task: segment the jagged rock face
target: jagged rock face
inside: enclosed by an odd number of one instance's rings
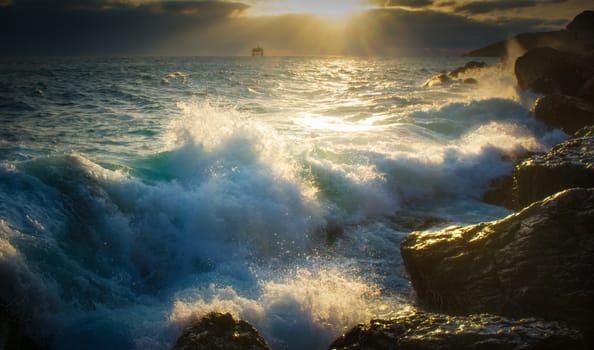
[[[566,321],[584,329],[584,334],[594,334],[594,260],[594,188],[563,191],[501,220],[462,227],[454,227],[435,232],[412,232],[401,244],[401,251],[404,263],[420,303],[433,310],[457,314],[467,314],[487,312],[510,317],[541,317],[545,319]]]
[[[548,94],[561,94],[575,96],[581,87],[594,73],[594,58],[591,56],[559,51],[549,47],[531,49],[525,54],[516,60],[515,67],[515,73],[520,87],[525,90],[531,90],[537,93]]]
[[[192,322],[184,331],[177,341],[173,349],[180,350],[270,350],[270,348],[264,339],[260,336],[255,328],[248,323],[241,320],[237,321],[229,314],[215,313],[213,312],[196,321]]]
[[[584,349],[582,337],[579,331],[554,322],[545,322],[534,319],[511,320],[501,317],[485,314],[465,316],[450,316],[420,312],[416,312],[408,315],[403,315],[391,320],[373,320],[368,324],[362,324],[355,327],[331,344],[330,349],[347,350],[363,349],[368,350],[384,350],[388,349],[411,350],[426,350],[430,349],[451,350],[469,349],[478,350],[516,350],[543,349],[554,350]]]
[[[555,147],[547,153],[528,155],[516,163],[513,176],[503,176],[492,180],[482,198],[487,203],[503,206],[511,210],[521,209],[535,201],[540,200],[562,190],[577,187],[594,187],[594,125],[580,129],[569,139]]]
[[[594,11],[584,11],[574,18],[567,26],[567,30],[574,35],[575,39],[586,40],[594,40]]]
[[[542,121],[551,128],[559,128],[563,130],[567,133],[571,134],[586,126],[594,125],[594,105],[581,98],[563,95],[548,95],[538,99],[534,106],[534,118]]]
[[[571,138],[554,147],[547,153],[530,157],[516,165],[514,171],[514,182],[517,202],[520,208],[562,190],[575,187],[594,187],[594,125],[582,129],[574,134]]]

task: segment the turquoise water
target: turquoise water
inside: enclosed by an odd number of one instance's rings
[[[423,88],[424,82],[443,70],[451,70],[466,63],[464,58],[234,58],[65,58],[5,59],[0,60],[0,211],[0,301],[25,319],[31,335],[53,348],[169,349],[188,320],[212,310],[230,312],[253,323],[276,349],[322,349],[347,328],[374,317],[388,317],[414,304],[399,253],[399,241],[411,231],[402,218],[436,216],[450,224],[467,224],[506,216],[507,210],[479,202],[491,179],[511,171],[513,157],[523,152],[543,150],[566,136],[559,131],[549,131],[528,116],[533,96],[517,92],[510,69],[495,66],[468,74],[478,79],[478,85],[463,84],[461,79]]]

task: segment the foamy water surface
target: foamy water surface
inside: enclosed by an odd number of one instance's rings
[[[444,84],[422,87],[429,77],[465,64],[464,58],[134,58],[4,59],[0,64],[0,275],[0,301],[22,316],[33,335],[56,349],[169,349],[190,318],[212,311],[229,312],[254,324],[275,349],[323,349],[346,329],[374,317],[389,317],[412,307],[411,292],[399,252],[399,242],[411,231],[401,218],[439,217],[449,224],[467,224],[503,217],[508,211],[479,201],[490,180],[511,170],[513,157],[524,152],[543,150],[567,136],[529,118],[528,108],[534,96],[519,94],[509,69],[494,65]],[[464,77],[478,78],[478,85],[462,84]]]

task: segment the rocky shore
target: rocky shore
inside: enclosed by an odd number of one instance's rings
[[[519,44],[526,51],[514,64],[519,88],[542,94],[532,109],[532,116],[551,128],[560,129],[572,136],[546,153],[528,155],[516,162],[513,173],[494,180],[491,189],[485,193],[484,201],[518,211],[503,219],[469,226],[451,227],[437,231],[414,231],[401,244],[401,253],[414,290],[419,309],[389,320],[374,320],[354,327],[332,343],[331,349],[594,349],[594,191],[594,11],[585,11],[574,19],[563,32],[529,33],[471,52],[469,56],[506,56],[510,43]],[[210,348],[236,348],[240,337],[246,349],[268,349],[266,343],[252,326],[233,320],[231,316],[211,314],[191,326],[179,339],[175,349],[191,348],[186,344],[206,344],[205,339],[215,339]],[[455,79],[460,72],[484,67],[482,62],[470,62],[467,66],[432,78],[425,84],[432,85]],[[427,225],[412,225],[413,229],[424,230]]]
[[[594,11],[585,11],[559,32],[525,34],[474,52],[470,56],[509,56],[509,45],[520,45],[525,52],[516,60],[514,67],[518,88],[542,95],[533,106],[530,116],[550,128],[563,130],[569,138],[544,153],[527,155],[516,161],[512,172],[495,180],[482,199],[486,202],[516,211],[501,220],[435,230],[430,227],[448,225],[447,220],[436,217],[418,217],[411,213],[399,212],[390,218],[395,225],[412,232],[401,242],[400,251],[414,291],[414,309],[390,319],[376,319],[353,327],[328,345],[330,349],[406,349],[411,350],[456,349],[522,349],[594,349]],[[177,339],[173,349],[238,349],[269,350],[270,346],[251,324],[224,313],[211,313],[192,320]],[[43,349],[36,336],[27,331],[31,318],[20,313],[0,295],[0,349]],[[476,80],[466,76],[487,66],[484,62],[472,61],[465,65],[429,79],[426,86],[451,83],[476,84]],[[330,245],[343,231],[339,225],[330,225],[325,232]]]
[[[466,349],[507,350],[521,350],[537,349],[541,350],[564,349],[570,350],[583,348],[583,340],[580,332],[556,322],[545,322],[534,319],[526,319],[512,320],[502,317],[486,314],[476,314],[468,316],[452,316],[415,311],[409,314],[402,315],[390,320],[373,320],[366,324],[358,325],[336,340],[330,345],[330,349],[344,350],[353,349],[381,350],[386,349],[418,350],[427,349],[453,350]]]
[[[447,314],[439,316],[438,324],[446,319],[448,325],[459,321],[448,320],[454,315],[476,319],[484,312],[517,321],[533,316],[544,322],[560,322],[584,337],[573,337],[573,344],[562,344],[551,339],[540,338],[540,344],[535,346],[530,336],[522,335],[523,348],[554,349],[594,349],[594,341],[594,231],[594,116],[594,11],[584,11],[569,24],[566,31],[533,35],[525,53],[515,61],[515,74],[520,88],[544,95],[537,100],[531,112],[533,117],[551,128],[560,129],[571,135],[568,139],[545,153],[528,155],[516,162],[513,173],[495,180],[491,189],[485,193],[485,201],[519,211],[501,220],[462,227],[452,227],[437,231],[419,231],[411,233],[401,244],[401,253],[419,305],[426,310]],[[418,349],[484,349],[515,349],[515,344],[501,345],[491,338],[485,343],[475,340],[486,333],[465,326],[466,338],[462,337],[454,330],[446,331],[448,341],[466,339],[459,343],[437,343],[435,335],[429,330],[440,326],[393,319],[382,324],[360,325],[342,337],[336,348],[347,349],[379,348]],[[366,337],[364,342],[351,341],[347,347],[341,347],[352,332]],[[391,338],[384,346],[368,345],[367,337],[378,340]],[[522,325],[516,328],[515,336],[524,332]],[[550,43],[561,36],[569,41]],[[505,335],[506,326],[494,325]],[[409,337],[413,338],[422,345],[411,345]],[[512,40],[521,42],[526,35]]]

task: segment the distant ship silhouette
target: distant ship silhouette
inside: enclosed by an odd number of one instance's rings
[[[263,56],[264,54],[264,49],[262,48],[258,45],[256,48],[252,48],[251,55],[254,56]]]

